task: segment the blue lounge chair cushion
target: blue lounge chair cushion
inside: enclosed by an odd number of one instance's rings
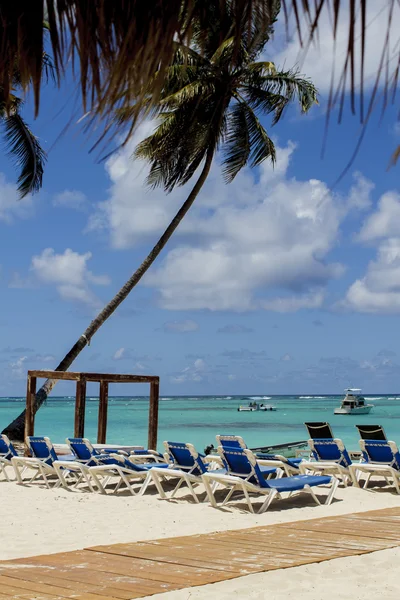
[[[139,472],[146,472],[150,469],[155,467],[160,468],[168,468],[168,464],[164,463],[160,464],[157,463],[139,464],[133,462],[128,458],[122,455],[115,455],[114,454],[115,458],[108,459],[114,461],[114,463],[107,463],[105,460],[104,464],[117,464],[126,468],[132,471]]]
[[[311,487],[320,485],[329,484],[331,483],[331,477],[327,476],[296,475],[292,477],[288,477],[280,479],[268,480],[268,486],[275,489],[279,492],[287,492],[301,490],[307,485]]]
[[[387,464],[400,471],[400,454],[397,449],[393,450],[390,444],[387,440],[362,440],[364,447],[362,454],[363,462],[371,462],[381,464]]]
[[[340,445],[342,441],[334,439],[313,439],[313,447],[312,454],[315,461],[333,461],[342,466],[347,467],[352,464],[352,462],[346,448],[341,449]]]
[[[5,435],[0,435],[0,457],[6,460],[11,460],[12,457],[18,455],[13,445],[8,439]]]

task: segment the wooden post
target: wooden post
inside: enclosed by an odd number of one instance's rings
[[[98,426],[97,443],[104,444],[106,443],[107,419],[108,407],[108,382],[103,380],[100,383],[99,411],[98,418]]]
[[[80,438],[84,437],[85,421],[85,414],[86,392],[86,379],[77,380],[76,389],[75,419],[74,428],[74,436]]]
[[[148,448],[155,450],[157,449],[158,420],[159,397],[159,380],[150,383],[150,399],[149,414],[148,437]]]
[[[36,394],[36,387],[37,381],[36,377],[32,377],[28,375],[27,384],[26,408],[25,419],[25,428],[24,435],[25,437],[34,435],[34,422],[35,418],[34,411],[34,402]]]

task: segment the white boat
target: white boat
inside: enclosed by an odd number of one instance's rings
[[[261,403],[261,404],[254,401],[252,402],[251,402],[247,405],[241,405],[238,407],[238,411],[241,412],[268,411],[276,411],[276,407],[271,405]]]
[[[353,388],[347,388],[345,391],[346,394],[345,397],[342,401],[340,407],[334,410],[334,414],[343,415],[349,415],[354,414],[358,415],[367,414],[371,411],[374,405],[372,404],[367,404],[364,397],[361,394],[361,389]]]

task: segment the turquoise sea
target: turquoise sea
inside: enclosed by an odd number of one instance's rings
[[[343,396],[242,396],[164,397],[160,398],[159,423],[159,449],[163,440],[191,442],[201,451],[210,443],[215,443],[215,434],[240,434],[249,446],[269,445],[308,439],[303,423],[307,421],[329,421],[336,437],[340,437],[350,449],[358,449],[358,438],[355,424],[378,424],[383,426],[388,437],[400,443],[400,394],[385,395],[364,396],[374,407],[370,414],[362,416],[340,416],[332,414],[334,409],[338,405]],[[147,446],[148,397],[110,397],[109,402],[107,442]],[[74,397],[52,397],[36,416],[35,434],[48,436],[55,442],[63,442],[66,437],[73,435]],[[25,398],[0,398],[0,431],[25,407]],[[85,436],[96,442],[98,407],[98,397],[89,397],[86,406],[86,425]],[[277,406],[277,412],[237,412],[238,405],[249,403],[250,398]]]

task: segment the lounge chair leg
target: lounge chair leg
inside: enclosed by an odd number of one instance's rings
[[[203,482],[206,490],[207,496],[212,507],[217,508],[217,503],[214,496],[209,480],[207,477],[203,477]]]
[[[41,463],[39,461],[38,463],[38,467],[41,475],[47,488],[50,489],[51,487],[48,480],[45,470],[45,469]]]
[[[232,486],[230,490],[223,501],[222,505],[228,504],[227,503],[236,489],[237,489],[236,486]]]
[[[266,511],[275,497],[279,494],[278,493],[276,489],[271,489],[267,496],[267,497],[263,504],[258,512],[258,514],[260,514]]]
[[[149,470],[148,477],[150,476],[154,482],[155,485],[159,494],[162,499],[166,499],[167,497],[163,488],[161,482],[159,475],[159,473],[153,472],[151,471],[153,470]]]
[[[172,492],[170,496],[170,498],[174,498],[175,495],[178,490],[179,490],[182,485],[184,481],[184,479],[185,478],[181,477],[178,482],[178,483]]]
[[[121,470],[120,475],[121,479],[116,488],[116,490],[114,490],[114,492],[121,487],[122,483],[122,481],[124,482],[128,490],[130,491],[131,495],[135,496],[137,494],[131,485],[129,480],[125,473],[122,471]],[[138,479],[134,480],[137,481],[137,480]]]
[[[359,473],[359,471],[350,467],[349,469],[350,477],[352,483],[355,487],[359,487],[358,479]]]
[[[254,509],[251,502],[249,495],[244,482],[243,481],[242,488],[243,492],[248,504],[250,512],[253,514],[254,514]]]
[[[366,478],[363,488],[366,489],[367,489],[369,481],[371,477],[371,475],[369,472],[366,477]]]
[[[104,494],[106,494],[106,491],[103,486],[101,482],[99,477],[93,472],[92,471],[91,475],[94,481],[99,493]]]
[[[395,487],[398,494],[400,494],[399,480],[397,475],[395,474],[393,474],[393,482]]]
[[[148,486],[152,480],[152,478],[150,472],[148,472],[138,493],[139,496],[144,495],[144,494],[146,491]]]
[[[304,491],[307,491],[312,497],[316,503],[316,504],[320,505],[321,504],[319,500],[312,489],[309,485],[305,485],[304,487]]]
[[[63,468],[58,466],[56,463],[54,466],[60,481],[62,486],[64,489],[68,489],[68,485],[64,477]]]
[[[200,502],[195,492],[192,484],[189,478],[185,472],[184,477],[184,479],[196,503],[198,503]]]
[[[4,477],[7,482],[11,482],[10,481],[8,474],[7,474],[5,466],[1,463],[0,464],[0,471],[4,476]]]
[[[93,494],[95,490],[92,485],[91,478],[90,480],[90,476],[86,471],[82,471],[82,475],[83,479],[87,485],[89,489]]]
[[[332,482],[330,491],[325,502],[325,505],[330,505],[333,499],[337,488],[339,484],[338,478],[332,477]]]
[[[17,464],[15,463],[13,463],[13,466],[17,482],[21,485],[24,485],[22,477]]]

